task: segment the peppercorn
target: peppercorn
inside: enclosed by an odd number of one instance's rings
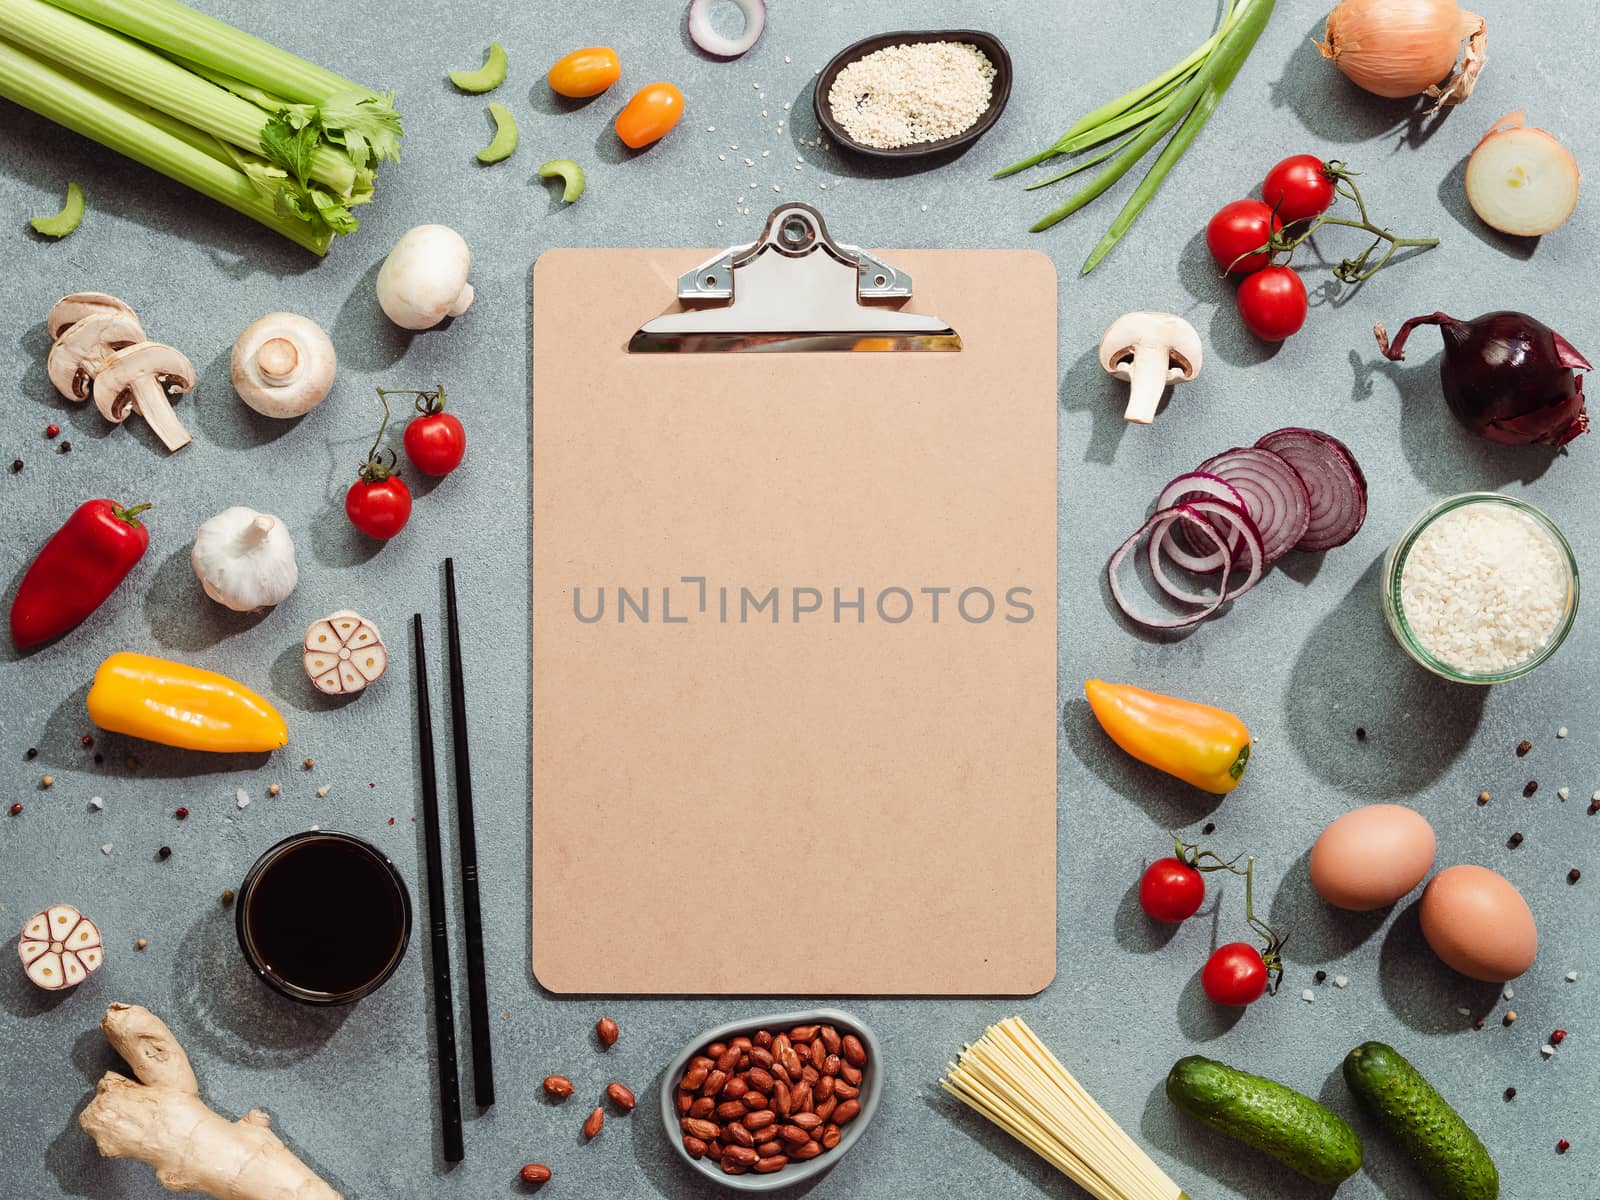
[[[36,758],[38,754],[38,751],[36,747],[29,747],[25,752],[25,759],[30,761]]]
[[[1518,1015],[1515,1010],[1508,1010],[1503,1017],[1503,1025],[1509,1026],[1515,1023],[1518,1018]]]
[[[23,470],[24,464],[22,459],[18,458],[13,460],[11,467],[12,474],[19,473]]]
[[[40,778],[40,787],[46,789],[52,787],[55,781],[53,775],[45,774]]]
[[[1364,727],[1357,727],[1355,731],[1355,735],[1358,741],[1365,741],[1368,733]]]
[[[1512,1101],[1517,1094],[1517,1089],[1513,1086],[1506,1088],[1504,1092],[1504,1100],[1508,1102]]]
[[[1567,1139],[1563,1138],[1556,1143],[1556,1152],[1559,1154],[1565,1154],[1570,1148],[1570,1143]]]
[[[59,450],[60,453],[65,454],[70,452],[72,448],[72,443],[68,440],[63,440],[60,445]]]
[[[220,896],[220,901],[223,906],[231,906],[235,898],[235,893],[233,889],[229,888],[223,890]]]
[[[189,810],[185,807],[180,806],[175,811],[174,815],[177,820],[185,820],[189,815]]]
[[[136,949],[143,950],[148,946],[148,939],[141,937],[136,940]]]
[[[303,765],[304,769],[309,770],[314,767],[314,759],[310,757],[304,758]]]
[[[1531,797],[1538,791],[1538,784],[1536,780],[1530,780],[1524,785],[1523,792],[1524,797]]]
[[[1521,757],[1525,756],[1532,750],[1532,742],[1524,738],[1516,747],[1516,756]]]
[[[1514,832],[1510,837],[1507,844],[1511,848],[1515,848],[1521,845],[1524,839],[1524,835],[1520,832]]]
[[[1479,793],[1477,800],[1478,806],[1483,806],[1488,804],[1492,798],[1490,792],[1484,790]]]
[[[169,846],[161,846],[157,853],[160,860],[164,861],[171,857],[172,851]]]
[[[86,748],[92,747],[94,743],[94,737],[87,733],[81,736],[80,741],[81,745]]]
[[[1571,868],[1568,873],[1567,878],[1569,885],[1577,883],[1581,878],[1581,871],[1577,868]]]
[[[1559,1045],[1565,1040],[1568,1035],[1564,1029],[1555,1029],[1551,1035],[1549,1040],[1552,1045]]]
[[[49,423],[44,431],[47,438],[53,439],[59,435],[61,431],[59,426],[54,423]]]
[[[1314,979],[1315,983],[1320,984],[1324,983],[1327,978],[1327,971],[1319,969],[1315,974]]]
[[[23,811],[23,805],[19,802],[14,802],[10,807],[10,812],[12,816],[20,815]]]
[[[1472,1023],[1475,1030],[1481,1030],[1485,1028],[1485,1022],[1483,1018],[1478,1018]]]
[[[278,784],[274,783],[268,787],[267,792],[269,797],[275,797],[280,794],[280,787]]]
[[[1214,822],[1207,822],[1204,826],[1202,831],[1203,835],[1208,836],[1215,832],[1216,826]]]

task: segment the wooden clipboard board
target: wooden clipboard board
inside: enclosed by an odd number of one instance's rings
[[[1050,259],[1031,251],[882,251],[916,282],[908,310],[938,315],[960,335],[956,353],[628,353],[629,335],[670,306],[676,281],[709,251],[558,249],[537,259],[533,290],[533,970],[542,986],[561,993],[742,994],[1033,994],[1054,977],[1056,949],[1056,279]]]

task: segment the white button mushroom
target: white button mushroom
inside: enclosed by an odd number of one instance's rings
[[[276,418],[295,418],[309,411],[327,396],[333,384],[337,367],[334,345],[319,325],[307,318],[289,312],[274,312],[263,316],[247,327],[234,344],[231,362],[232,384],[243,402],[259,414]]]
[[[76,986],[102,965],[104,953],[100,932],[93,922],[84,917],[73,905],[57,904],[31,917],[22,930],[18,945],[19,956],[29,979],[38,987],[48,990],[60,990]]]
[[[342,610],[308,626],[303,645],[303,661],[307,674],[319,691],[328,694],[353,694],[362,691],[384,673],[387,663],[386,651],[376,626],[351,610]]]
[[[474,291],[467,279],[471,261],[470,251],[461,235],[447,226],[432,224],[412,228],[400,238],[380,268],[376,286],[379,303],[386,315],[401,328],[420,330],[430,328],[445,318],[462,315],[473,302]]]
[[[239,505],[226,509],[201,525],[196,534],[191,557],[192,566],[208,597],[235,611],[246,612],[276,605],[288,596],[299,580],[294,545],[281,519]]]
[[[1168,383],[1191,380],[1199,374],[1202,363],[1202,346],[1198,335],[1190,323],[1175,314],[1153,312],[1131,312],[1117,319],[1106,331],[1099,348],[1101,367],[1116,378],[1131,381],[1130,397],[1124,415],[1127,422],[1152,424],[1161,397]]]

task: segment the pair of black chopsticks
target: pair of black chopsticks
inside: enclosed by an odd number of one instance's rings
[[[413,624],[417,679],[417,712],[430,925],[434,974],[434,1000],[445,1161],[458,1162],[465,1158],[444,892],[438,795],[422,615],[416,613]],[[475,1097],[479,1106],[491,1106],[495,1101],[483,944],[482,923],[460,635],[453,559],[445,559],[451,716],[467,957]]]

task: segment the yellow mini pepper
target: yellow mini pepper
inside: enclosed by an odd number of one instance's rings
[[[272,751],[287,744],[287,729],[279,712],[259,694],[220,674],[173,661],[124,651],[108,657],[98,669],[86,701],[89,718],[102,729],[184,749],[224,753]]]
[[[1210,793],[1225,794],[1238,785],[1250,757],[1251,745],[1249,731],[1237,716],[1217,708],[1150,692],[1136,687],[1093,679],[1084,684],[1088,702],[1099,723],[1122,750],[1139,760]]]

